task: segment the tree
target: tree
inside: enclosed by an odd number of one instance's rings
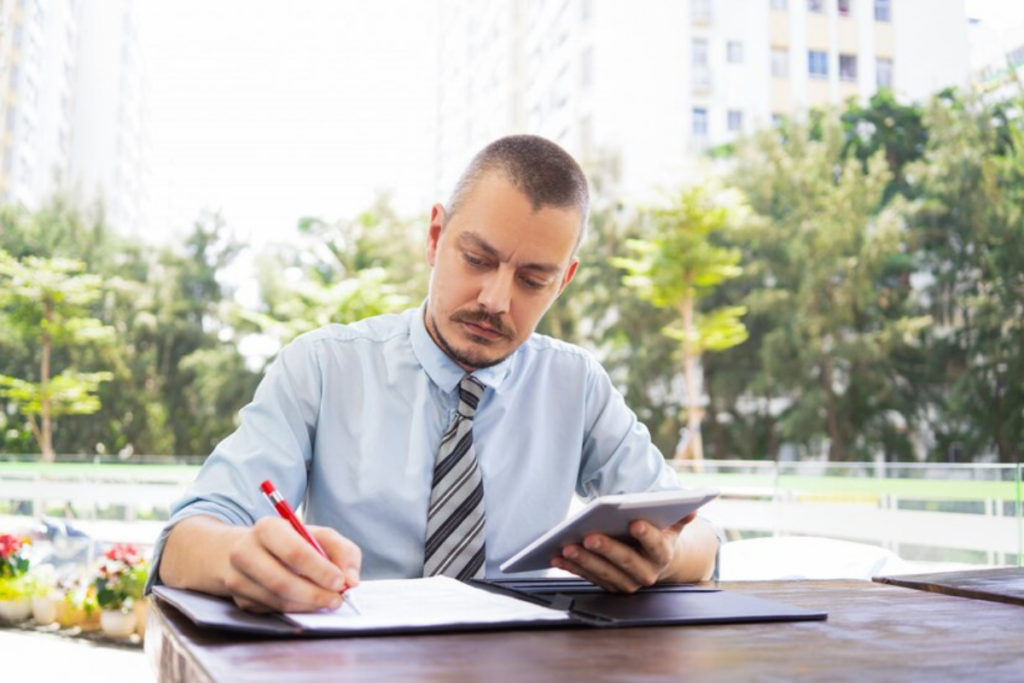
[[[914,178],[915,201],[910,214],[910,226],[918,241],[917,260],[923,276],[922,299],[936,324],[927,330],[926,340],[931,350],[925,392],[933,407],[931,425],[941,454],[962,450],[975,455],[995,452],[1003,463],[1018,462],[1024,445],[1024,256],[1024,134],[1020,121],[1022,102],[1015,101],[994,105],[949,94],[934,101],[925,114],[931,137],[922,161],[909,167],[908,176]]]
[[[394,210],[387,195],[381,195],[370,208],[351,219],[342,219],[332,223],[318,218],[304,217],[298,224],[298,239],[290,245],[280,245],[256,258],[261,303],[255,307],[234,306],[230,317],[239,336],[254,335],[262,339],[265,354],[269,357],[298,335],[332,323],[348,323],[379,314],[398,312],[426,295],[427,269],[422,249],[416,248],[424,239],[413,222],[400,218]]]
[[[742,306],[730,306],[703,313],[698,312],[698,301],[724,282],[739,275],[740,254],[737,249],[716,245],[715,237],[742,219],[743,208],[722,191],[710,185],[686,187],[674,196],[669,207],[655,209],[649,213],[649,230],[646,238],[630,240],[627,245],[636,255],[632,258],[619,258],[612,262],[628,271],[623,282],[656,307],[672,309],[680,316],[675,324],[664,328],[663,333],[681,343],[682,367],[687,399],[688,454],[695,460],[703,460],[703,447],[700,429],[704,409],[697,364],[705,351],[721,351],[746,341],[747,332],[740,319],[746,311]]]
[[[102,342],[111,339],[113,329],[90,315],[88,309],[101,295],[102,280],[98,276],[84,273],[85,264],[74,259],[27,257],[19,261],[0,250],[0,309],[3,313],[3,320],[21,336],[38,341],[40,346],[38,381],[0,374],[0,394],[16,403],[27,418],[41,451],[44,462],[52,462],[55,458],[53,443],[54,419],[64,415],[89,415],[99,410],[98,385],[113,378],[110,372],[81,373],[68,368],[56,375],[52,375],[51,360],[54,347]]]
[[[846,141],[842,156],[847,159],[851,154],[861,161],[866,172],[869,160],[881,150],[892,175],[882,201],[886,203],[898,194],[907,195],[912,189],[906,173],[907,165],[923,157],[928,140],[928,129],[924,121],[924,113],[921,107],[915,104],[904,104],[897,101],[892,91],[886,88],[874,93],[866,107],[853,100],[842,114],[841,119],[844,135]]]
[[[747,403],[769,411],[771,440],[792,442],[812,451],[826,450],[833,461],[870,457],[879,451],[907,456],[912,452],[913,426],[922,408],[915,389],[923,360],[921,333],[931,320],[915,313],[910,283],[912,268],[899,202],[885,202],[892,175],[883,148],[863,162],[849,153],[838,116],[824,113],[806,125],[794,124],[780,131],[765,131],[739,145],[732,179],[744,192],[762,221],[760,228],[734,235],[743,245],[747,269],[743,285],[758,348],[758,372],[742,388]]]

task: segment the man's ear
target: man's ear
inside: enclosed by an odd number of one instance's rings
[[[428,263],[432,268],[435,264],[438,243],[446,220],[444,205],[437,203],[432,206],[427,238],[427,249],[426,254]]]
[[[573,278],[579,266],[579,258],[574,257],[571,262],[564,275],[560,285],[558,294],[560,295],[565,288]]]

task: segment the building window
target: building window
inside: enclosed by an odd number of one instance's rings
[[[856,81],[857,77],[857,59],[855,55],[839,55],[839,76],[841,81]]]
[[[893,84],[893,61],[890,59],[880,59],[876,59],[876,80],[878,88],[891,88]]]
[[[705,39],[694,39],[692,42],[692,61],[694,67],[708,67],[708,41]]]
[[[735,64],[739,64],[743,63],[744,59],[743,43],[738,41],[729,41],[727,44],[727,62]]]
[[[874,17],[876,22],[891,22],[891,4],[890,0],[874,0]]]
[[[772,48],[771,53],[771,73],[773,77],[780,78],[787,78],[789,75],[789,54],[787,48]]]
[[[694,0],[692,7],[692,16],[695,23],[702,24],[707,24],[711,22],[712,18],[712,0]]]
[[[788,9],[788,0],[771,0],[770,5],[771,9],[784,11]]]
[[[823,13],[825,10],[825,0],[808,0],[807,7],[808,5],[808,11],[812,13]]]
[[[828,74],[827,53],[820,51],[808,51],[808,72],[810,77],[815,78],[827,78]]]
[[[727,114],[727,129],[731,132],[738,132],[742,131],[743,119],[743,113],[739,110],[729,110]]]
[[[706,138],[708,134],[708,113],[706,108],[694,108],[692,112],[693,119],[692,124],[692,131],[694,136],[698,138]]]
[[[839,16],[850,16],[851,12],[851,8],[852,0],[837,0],[837,8]]]

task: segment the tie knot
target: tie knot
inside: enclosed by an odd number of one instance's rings
[[[474,417],[480,398],[485,390],[485,386],[471,375],[467,375],[460,381],[459,388],[459,399],[458,413],[465,418],[470,419]]]

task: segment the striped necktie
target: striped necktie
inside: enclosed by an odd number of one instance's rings
[[[485,556],[483,484],[473,445],[472,424],[478,403],[486,387],[470,375],[461,380],[459,387],[459,404],[456,416],[443,436],[435,464],[428,516],[423,576],[443,575],[463,580],[483,577]]]

